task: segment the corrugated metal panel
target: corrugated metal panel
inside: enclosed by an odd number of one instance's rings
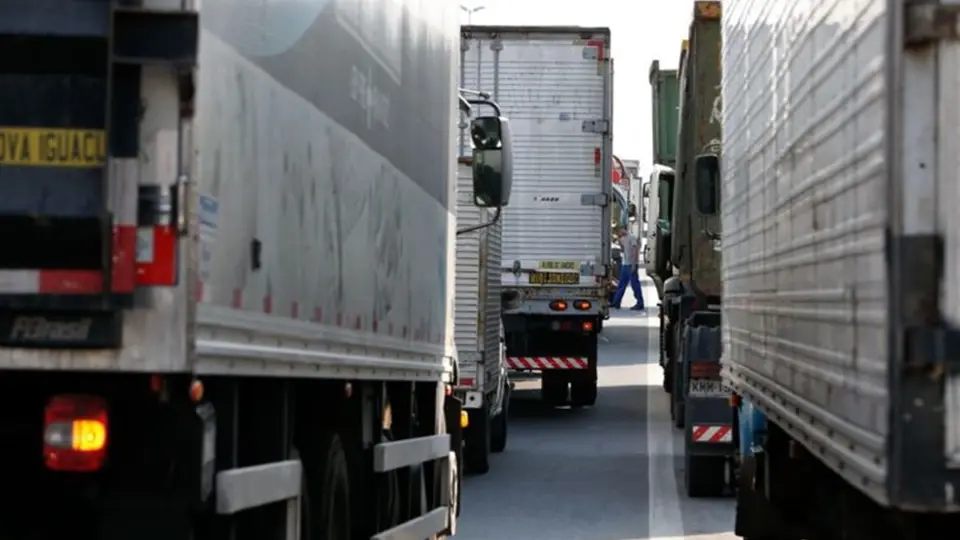
[[[887,223],[884,140],[885,104],[884,68],[884,2],[856,2],[841,12],[827,3],[809,5],[810,12],[799,20],[791,11],[753,0],[730,0],[723,3],[723,275],[724,361],[731,384],[773,414],[800,440],[815,445],[817,455],[850,481],[875,496],[882,497],[887,469],[886,441],[889,421],[886,273],[883,232]]]
[[[478,361],[484,360],[484,381],[489,384],[496,384],[501,361],[500,348],[501,235],[502,225],[498,223],[478,231],[457,236],[455,327],[455,337],[460,363],[461,378],[476,378]],[[458,174],[457,217],[457,229],[488,222],[493,218],[493,211],[474,207],[472,199],[472,174],[469,166],[460,165]]]
[[[491,92],[510,120],[514,139],[514,184],[510,204],[503,214],[503,262],[508,266],[516,260],[556,260],[603,263],[604,227],[606,210],[581,204],[581,194],[603,192],[611,172],[603,171],[596,159],[605,149],[603,135],[582,132],[582,121],[602,119],[605,114],[605,78],[608,65],[584,54],[588,48],[576,33],[568,33],[527,39],[518,34],[503,34],[500,53],[490,48],[495,43],[485,39],[470,39],[464,57],[462,86]]]
[[[457,236],[456,250],[455,305],[455,341],[460,355],[481,351],[481,343],[478,335],[480,324],[478,314],[480,301],[481,267],[481,247],[485,230]],[[460,229],[484,222],[487,211],[474,206],[472,199],[472,178],[470,166],[460,165],[458,171],[457,202],[457,228]]]
[[[484,230],[485,235],[486,255],[487,264],[484,269],[484,280],[486,284],[486,303],[484,307],[484,317],[483,336],[485,360],[485,366],[487,386],[498,384],[500,380],[497,376],[502,362],[502,350],[500,341],[501,331],[501,305],[502,229],[502,221]]]

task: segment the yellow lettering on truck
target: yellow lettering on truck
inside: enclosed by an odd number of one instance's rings
[[[543,270],[575,270],[579,268],[579,263],[575,261],[540,261],[538,267]]]
[[[105,161],[105,135],[103,130],[93,130],[48,128],[0,127],[0,165],[85,168],[102,166]]]

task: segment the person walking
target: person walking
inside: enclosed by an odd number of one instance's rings
[[[637,238],[628,232],[626,227],[619,227],[617,233],[619,243],[622,249],[622,265],[617,288],[611,307],[618,310],[629,283],[636,299],[636,304],[630,309],[636,311],[644,311],[645,307],[638,275],[640,245]]]

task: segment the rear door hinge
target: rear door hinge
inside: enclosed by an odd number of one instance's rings
[[[593,120],[584,120],[582,123],[582,132],[587,133],[607,134],[609,131],[609,121],[604,119],[595,119]]]
[[[587,193],[581,195],[581,206],[591,206],[606,207],[609,203],[609,195],[605,193]]]
[[[960,4],[944,4],[921,0],[907,0],[904,9],[904,47],[917,47],[943,40],[956,40],[960,38]]]

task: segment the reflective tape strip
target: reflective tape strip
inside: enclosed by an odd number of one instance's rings
[[[692,438],[693,442],[706,443],[731,443],[733,434],[731,425],[694,425],[692,428]]]
[[[588,357],[507,357],[506,362],[509,368],[519,370],[571,369],[587,369],[589,365]]]

